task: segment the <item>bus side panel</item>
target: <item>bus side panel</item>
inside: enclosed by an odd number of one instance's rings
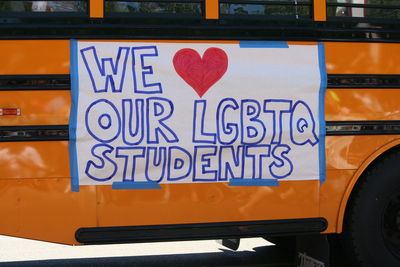
[[[69,40],[29,40],[7,41],[2,40],[0,43],[0,54],[2,61],[8,63],[0,65],[0,75],[6,75],[48,74],[69,74]],[[400,73],[400,66],[398,63],[400,59],[400,48],[397,44],[375,43],[351,43],[325,42],[327,72],[331,74],[393,74]]]
[[[161,190],[111,190],[111,186],[81,186],[79,193],[71,193],[70,188],[67,142],[38,142],[0,143],[0,204],[0,212],[11,215],[6,220],[0,220],[0,231],[5,234],[57,242],[76,243],[73,236],[76,229],[82,227],[202,222],[219,222],[239,220],[255,220],[301,218],[321,216],[329,219],[328,233],[335,231],[340,200],[354,172],[370,154],[397,136],[334,136],[326,138],[327,169],[327,179],[319,190],[319,181],[287,182],[281,180],[280,187],[240,188],[229,187],[225,184],[163,185]],[[56,74],[67,74],[69,70],[69,41],[0,41],[0,52],[4,63],[0,68],[0,75]],[[400,72],[398,45],[387,44],[339,43],[326,43],[326,49],[328,74],[395,74]],[[327,91],[326,120],[377,120],[398,119],[395,99],[399,99],[396,90],[334,90]],[[11,95],[5,92],[0,98],[1,106],[12,105],[23,107],[21,118],[0,119],[2,125],[43,125],[68,122],[69,92],[24,92]],[[41,105],[26,99],[41,99]],[[318,197],[319,192],[321,197],[320,210],[316,208],[319,202]],[[368,112],[360,110],[369,106]],[[368,105],[371,101],[377,105]],[[96,200],[96,189],[99,193]],[[100,212],[96,214],[96,207]]]
[[[400,96],[400,89],[328,89],[326,93],[325,102],[325,119],[328,121],[368,121],[391,120],[400,120],[400,112],[399,108]]]
[[[384,136],[380,135],[370,135],[368,136],[328,136],[326,139],[327,171],[327,179],[321,187],[320,190],[320,216],[328,219],[329,223],[328,228],[325,232],[336,232],[337,220],[341,203],[343,201],[346,190],[356,171],[370,155],[377,151],[382,147],[389,143],[399,139],[400,137],[395,135],[392,136],[388,135]]]
[[[365,135],[363,136],[330,136],[326,137],[327,151],[326,149],[327,163],[327,170],[357,170],[367,158],[381,147],[399,138],[399,136],[393,135],[388,135],[384,136],[380,135]]]
[[[69,121],[69,114],[71,101],[70,98],[70,91],[66,90],[60,91],[8,91],[0,92],[0,108],[19,108],[22,114],[18,116],[3,116],[0,120],[0,126],[36,125],[68,125]]]
[[[18,179],[22,178],[29,179],[62,177],[66,178],[70,176],[68,150],[68,142],[64,141],[53,141],[51,142],[40,141],[36,142],[0,142],[0,179]]]
[[[400,74],[400,48],[399,44],[377,43],[357,43],[335,42],[325,42],[326,58],[326,66],[328,74]]]
[[[69,62],[70,62],[70,40],[3,40],[0,43],[0,57],[2,60],[2,64],[0,64],[0,75],[34,75],[57,74],[69,74],[70,70]]]
[[[329,225],[326,232],[335,232],[339,230],[336,226],[340,216],[339,211],[341,205],[344,200],[347,188],[354,177],[357,171],[370,156],[389,143],[397,140],[400,136],[390,135],[370,135],[366,136],[360,135],[354,136],[326,136],[327,179],[320,189],[320,215],[328,219]],[[327,89],[325,100],[325,120],[330,121],[377,121],[400,120],[399,104],[400,94],[400,89],[367,89],[359,88],[355,89],[347,88],[345,89]],[[377,43],[362,43],[329,42],[325,44],[326,54],[326,65],[328,74],[342,74],[355,75],[359,74],[370,75],[393,75],[400,74],[400,48],[399,44]]]
[[[74,237],[75,231],[80,227],[96,227],[96,188],[92,186],[86,186],[78,193],[71,192],[71,184],[69,174],[69,164],[67,150],[67,142],[1,142],[0,147],[0,198],[0,214],[4,214],[0,222],[0,234],[63,243],[73,244],[77,243]]]
[[[0,222],[0,234],[53,242],[71,244],[78,244],[74,237],[76,230],[80,227],[96,227],[96,214],[95,187],[89,187],[82,188],[80,194],[70,192],[70,178],[53,178],[51,179],[28,179],[8,180],[0,179],[0,214],[7,214]]]
[[[325,218],[329,221],[328,227],[325,232],[330,233],[336,232],[336,225],[339,212],[340,205],[342,201],[343,197],[343,193],[346,189],[349,183],[355,172],[355,170],[338,170],[329,169],[327,172],[327,179],[321,187],[320,192],[320,216]]]
[[[76,244],[75,235],[75,231],[80,227],[96,227],[96,188],[93,186],[82,188],[79,194],[70,191],[70,178],[54,178],[52,179],[33,179],[23,180],[19,189],[21,201],[19,208],[21,217],[21,235],[28,238],[46,240],[57,242],[72,244]]]
[[[69,40],[29,40],[7,41],[2,40],[0,43],[0,54],[2,61],[8,63],[0,65],[0,74],[5,75],[48,74],[69,74]],[[351,43],[325,42],[327,70],[329,74],[373,74],[389,74],[400,73],[400,67],[398,63],[400,59],[400,47],[396,44],[374,43]]]
[[[400,90],[394,89],[349,89],[345,90],[341,89],[327,89],[325,100],[326,113],[325,117],[327,121],[360,120],[400,120],[400,113],[398,109],[398,99],[400,99]],[[21,108],[21,116],[16,116],[2,117],[0,121],[0,125],[8,126],[13,125],[67,125],[69,120],[70,98],[70,91],[23,91],[9,92],[5,92],[0,92],[0,107],[17,108]]]
[[[13,180],[0,179],[0,213],[2,214],[0,222],[0,234],[9,235],[20,236],[19,230],[20,228],[19,211],[18,207],[20,200],[18,196],[18,189],[17,191],[18,184],[18,180],[13,179]]]
[[[148,190],[112,190],[110,186],[98,186],[98,216],[100,226],[137,225],[174,224],[241,221],[287,219],[317,217],[318,211],[319,181],[281,181],[279,187],[231,187],[224,183],[190,184],[161,184],[162,189]]]

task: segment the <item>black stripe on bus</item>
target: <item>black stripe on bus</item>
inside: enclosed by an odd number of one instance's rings
[[[153,39],[224,40],[274,40],[303,41],[335,41],[358,42],[400,42],[399,22],[396,16],[353,17],[336,15],[332,18],[328,16],[328,21],[313,21],[313,0],[292,1],[284,0],[220,0],[220,19],[205,19],[205,6],[203,0],[183,0],[179,1],[165,0],[153,0],[152,2],[163,2],[171,4],[175,2],[188,3],[198,3],[199,10],[181,10],[161,12],[154,10],[137,10],[133,12],[118,12],[105,8],[104,18],[90,18],[87,11],[67,12],[32,12],[28,10],[19,12],[0,10],[0,39],[6,40],[13,39],[87,39]],[[338,7],[356,7],[365,9],[392,10],[391,14],[400,9],[400,5],[392,4],[383,4],[333,3],[329,0],[326,7],[334,11]],[[244,14],[245,12],[232,12],[223,10],[225,4],[262,5],[267,5],[266,14]],[[281,12],[274,12],[274,7],[287,7]],[[148,2],[148,0],[131,0],[127,2]],[[120,2],[117,0],[109,0],[109,2]],[[272,7],[272,12],[267,11]]]
[[[31,90],[70,90],[70,75],[0,75],[0,91],[8,91]]]
[[[361,75],[355,74],[328,74],[328,88],[334,89],[341,88],[345,89],[347,88],[351,89],[364,88],[380,89],[385,88],[400,88],[400,75],[382,75],[360,74]]]
[[[68,125],[47,125],[45,126],[0,126],[0,142],[30,141],[69,141],[69,130]]]
[[[50,20],[46,23],[44,18],[0,18],[6,21],[0,24],[0,40],[26,40],[31,39],[36,40],[40,39],[59,40],[77,39],[94,40],[113,40],[117,39],[124,40],[144,40],[154,39],[161,40],[267,40],[298,41],[316,41],[359,42],[400,43],[400,30],[395,19],[393,24],[370,23],[374,26],[359,26],[358,21],[340,22],[315,22],[308,18],[303,20],[287,19],[275,16],[261,16],[221,15],[221,20],[204,20],[199,16],[188,19],[173,19],[180,16],[173,14],[164,18],[154,17],[150,15],[130,18],[122,17],[107,17],[103,19],[70,21]]]
[[[9,91],[32,90],[70,90],[70,75],[0,75],[0,91]],[[394,88],[392,89],[400,88],[400,75],[393,75],[357,74],[328,74],[328,88],[335,89],[358,89],[362,88],[371,89]]]
[[[172,241],[195,240],[220,239],[228,238],[257,237],[274,234],[276,235],[283,234],[290,234],[319,233],[325,230],[328,224],[325,218],[309,218],[307,219],[298,219],[280,220],[258,221],[232,222],[214,223],[185,224],[167,225],[141,226],[111,227],[80,228],[75,232],[75,237],[78,242],[85,244],[125,243],[134,242],[149,242]]]
[[[46,126],[0,126],[0,142],[27,141],[69,141],[69,125],[48,125]],[[328,121],[326,124],[326,135],[329,136],[352,135],[400,135],[400,121]]]
[[[326,123],[326,135],[330,136],[347,135],[400,135],[400,121],[330,121]]]

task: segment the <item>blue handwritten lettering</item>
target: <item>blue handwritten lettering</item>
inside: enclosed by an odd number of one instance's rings
[[[112,92],[121,92],[124,85],[125,74],[126,70],[126,66],[130,49],[129,47],[119,47],[116,59],[110,58],[103,58],[100,60],[97,54],[96,48],[92,45],[91,47],[85,48],[80,51],[83,60],[89,75],[92,85],[94,92],[97,93],[108,92],[108,89],[111,88]]]

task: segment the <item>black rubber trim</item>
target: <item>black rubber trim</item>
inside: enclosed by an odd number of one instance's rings
[[[0,126],[0,142],[10,142],[33,141],[69,141],[69,125],[47,125],[45,126]],[[326,121],[326,136],[352,135],[400,135],[400,121]]]
[[[324,231],[328,224],[325,218],[310,218],[308,219],[273,220],[265,221],[256,221],[234,222],[188,224],[166,225],[142,226],[110,227],[80,228],[75,232],[75,237],[78,242],[85,244],[114,243],[143,242],[177,241],[190,240],[199,240],[229,238],[254,237],[264,236],[268,234],[293,234],[316,233]]]
[[[352,135],[400,135],[400,121],[330,121],[326,123],[326,136]]]
[[[70,90],[70,75],[0,75],[0,91],[8,91],[31,90]]]
[[[0,91],[38,90],[70,90],[70,75],[0,75]],[[359,89],[363,88],[368,89],[374,89],[391,88],[395,89],[400,88],[400,75],[386,75],[364,74],[360,75],[354,74],[328,74],[328,88],[333,89]]]
[[[371,89],[394,88],[392,89],[400,88],[400,75],[377,75],[365,74],[359,75],[353,74],[347,75],[349,74],[328,74],[328,88],[334,89],[337,88],[349,89],[366,88],[366,89],[373,88]]]
[[[249,16],[245,19],[235,15],[221,15],[221,20],[203,20],[200,15],[187,18],[174,14],[167,16],[167,14],[128,17],[123,13],[118,17],[112,12],[102,19],[94,19],[67,21],[47,21],[43,18],[0,18],[5,21],[0,24],[0,39],[5,40],[38,39],[84,39],[90,40],[97,39],[101,40],[108,39],[122,39],[195,40],[271,40],[294,41],[326,41],[349,42],[381,42],[396,43],[400,42],[400,30],[397,22],[392,24],[372,23],[368,26],[360,27],[358,21],[348,21],[316,22],[308,18],[296,19],[292,16]]]
[[[69,131],[68,125],[47,125],[45,126],[0,126],[0,142],[37,141],[69,141]]]

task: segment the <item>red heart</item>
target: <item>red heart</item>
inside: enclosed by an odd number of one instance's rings
[[[173,63],[176,71],[182,79],[192,87],[197,93],[201,97],[205,94],[207,90],[217,82],[226,72],[228,64],[228,58],[226,53],[222,49],[216,48],[208,48],[205,52],[202,59],[196,50],[186,48],[178,51],[173,58]]]

